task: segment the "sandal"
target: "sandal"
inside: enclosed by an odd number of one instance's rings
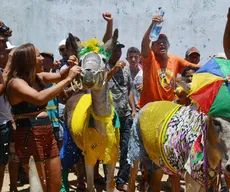
[[[86,182],[78,182],[76,186],[78,188],[76,189],[82,190],[86,190],[87,184],[86,186]]]

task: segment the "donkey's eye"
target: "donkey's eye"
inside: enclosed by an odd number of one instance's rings
[[[102,58],[102,60],[106,65],[107,61],[105,58]]]
[[[221,126],[221,124],[218,120],[214,119],[211,121],[213,121],[213,125],[217,126]]]
[[[81,68],[82,64],[82,60],[79,61],[79,65]]]

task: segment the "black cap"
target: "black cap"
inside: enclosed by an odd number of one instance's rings
[[[121,42],[117,41],[116,48],[125,48],[125,45],[120,43]]]

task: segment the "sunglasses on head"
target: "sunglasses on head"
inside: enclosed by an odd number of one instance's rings
[[[0,32],[3,33],[7,32],[9,28],[7,26],[3,25],[4,26],[0,26]]]

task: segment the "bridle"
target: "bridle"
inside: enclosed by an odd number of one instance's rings
[[[93,74],[93,79],[95,80],[94,85],[91,89],[94,88],[99,88],[104,86],[107,80],[107,74],[108,74],[106,66],[106,61],[107,63],[106,57],[102,54],[97,54],[100,58],[99,68],[96,70],[95,70],[90,67],[90,68],[85,66],[85,58],[89,53],[84,55],[80,58],[79,65],[80,66],[82,70],[81,75],[77,77],[78,78],[73,80],[73,84],[79,89],[83,89],[86,88],[87,90],[87,86],[84,83],[84,78],[86,73],[87,75],[87,71],[91,71]],[[75,91],[74,87],[72,85],[73,90]]]

